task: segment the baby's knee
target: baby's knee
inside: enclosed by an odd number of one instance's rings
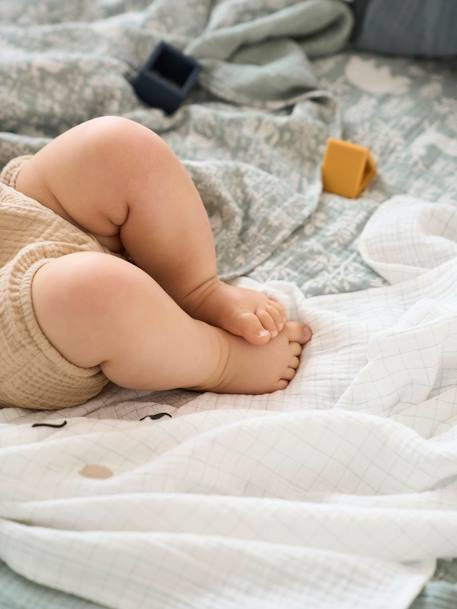
[[[111,255],[99,252],[79,252],[60,257],[49,262],[37,272],[33,282],[33,287],[35,291],[42,287],[46,295],[47,304],[57,310],[62,309],[80,311],[84,308],[91,308],[91,312],[96,310],[96,305],[103,306],[103,301],[108,300],[118,288],[122,281],[122,274],[117,271],[124,261]]]
[[[165,156],[171,152],[162,138],[150,129],[132,120],[117,116],[104,116],[90,120],[86,125],[91,129],[91,139],[95,139],[104,152],[104,157],[121,158],[124,164],[127,160],[134,165],[144,161],[145,157],[149,159]]]

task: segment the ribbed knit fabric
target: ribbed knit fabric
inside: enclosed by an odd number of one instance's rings
[[[33,307],[31,288],[33,277],[40,267],[53,259],[73,252],[88,251],[108,252],[92,235],[81,230],[51,210],[14,189],[20,167],[30,156],[24,156],[11,160],[0,173],[0,406],[12,406],[39,409],[56,409],[82,403],[98,394],[109,381],[99,367],[83,368],[75,365],[64,358],[47,339],[36,320]]]

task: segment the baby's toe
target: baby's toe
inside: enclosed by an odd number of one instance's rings
[[[282,331],[285,325],[285,320],[282,315],[279,303],[275,303],[274,301],[270,301],[266,303],[264,308],[273,320],[275,324],[275,329],[278,333]]]
[[[271,337],[276,337],[279,333],[275,321],[270,313],[267,309],[265,304],[265,307],[258,307],[255,312],[256,316],[260,321],[263,327],[270,333]]]
[[[296,374],[296,369],[290,367],[283,373],[281,378],[289,381],[294,378],[294,377]]]
[[[290,353],[294,356],[300,356],[300,355],[302,351],[303,347],[300,343],[296,342],[289,342],[289,347]]]
[[[286,388],[288,386],[289,382],[289,381],[282,379],[278,381],[277,390],[281,390]]]
[[[294,356],[290,358],[288,365],[292,368],[297,369],[299,365],[299,358],[296,356]]]
[[[285,327],[285,331],[290,341],[297,342],[303,344],[307,343],[310,339],[312,335],[311,329],[305,324],[298,322],[291,321],[293,322],[287,322]]]
[[[287,318],[285,310],[282,304],[280,303],[276,300],[272,298],[268,298],[268,304],[274,307],[276,310],[282,323],[285,324],[287,320]]]
[[[263,345],[269,342],[271,337],[270,333],[262,324],[259,318],[253,313],[243,313],[238,319],[238,330],[236,333],[250,343],[256,345]]]

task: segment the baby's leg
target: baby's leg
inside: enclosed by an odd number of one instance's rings
[[[284,328],[285,312],[280,304],[259,292],[233,287],[220,281],[217,276],[215,250],[209,220],[199,195],[187,171],[163,140],[150,130],[132,121],[116,117],[101,117],[82,124],[64,133],[37,153],[23,168],[18,178],[17,188],[94,234],[113,251],[120,251],[124,247],[135,264],[152,276],[179,305],[193,317],[221,327],[255,344],[264,344]]]
[[[51,261],[37,271],[32,282],[32,299],[38,322],[51,343],[71,362],[82,367],[100,366],[109,379],[121,386],[141,390],[161,390],[179,388],[187,388],[229,393],[265,393],[284,388],[295,374],[305,336],[303,323],[288,322],[283,332],[265,346],[254,346],[228,332],[190,318],[150,276],[136,266],[120,258],[98,252],[82,252],[67,255]]]

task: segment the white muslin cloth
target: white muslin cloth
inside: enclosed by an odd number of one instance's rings
[[[353,293],[305,298],[294,285],[283,282],[257,283],[241,279],[240,284],[261,289],[283,301],[291,318],[307,320],[315,336],[304,351],[298,374],[286,390],[263,396],[204,395],[173,410],[173,417],[135,421],[72,416],[71,409],[48,414],[47,422],[68,421],[64,428],[31,428],[32,421],[43,421],[43,413],[30,413],[26,421],[18,410],[0,411],[0,558],[30,580],[95,601],[112,609],[303,609],[406,609],[434,571],[436,558],[457,557],[457,206],[432,203],[398,195],[382,205],[364,228],[359,245],[363,259],[392,285]]]

